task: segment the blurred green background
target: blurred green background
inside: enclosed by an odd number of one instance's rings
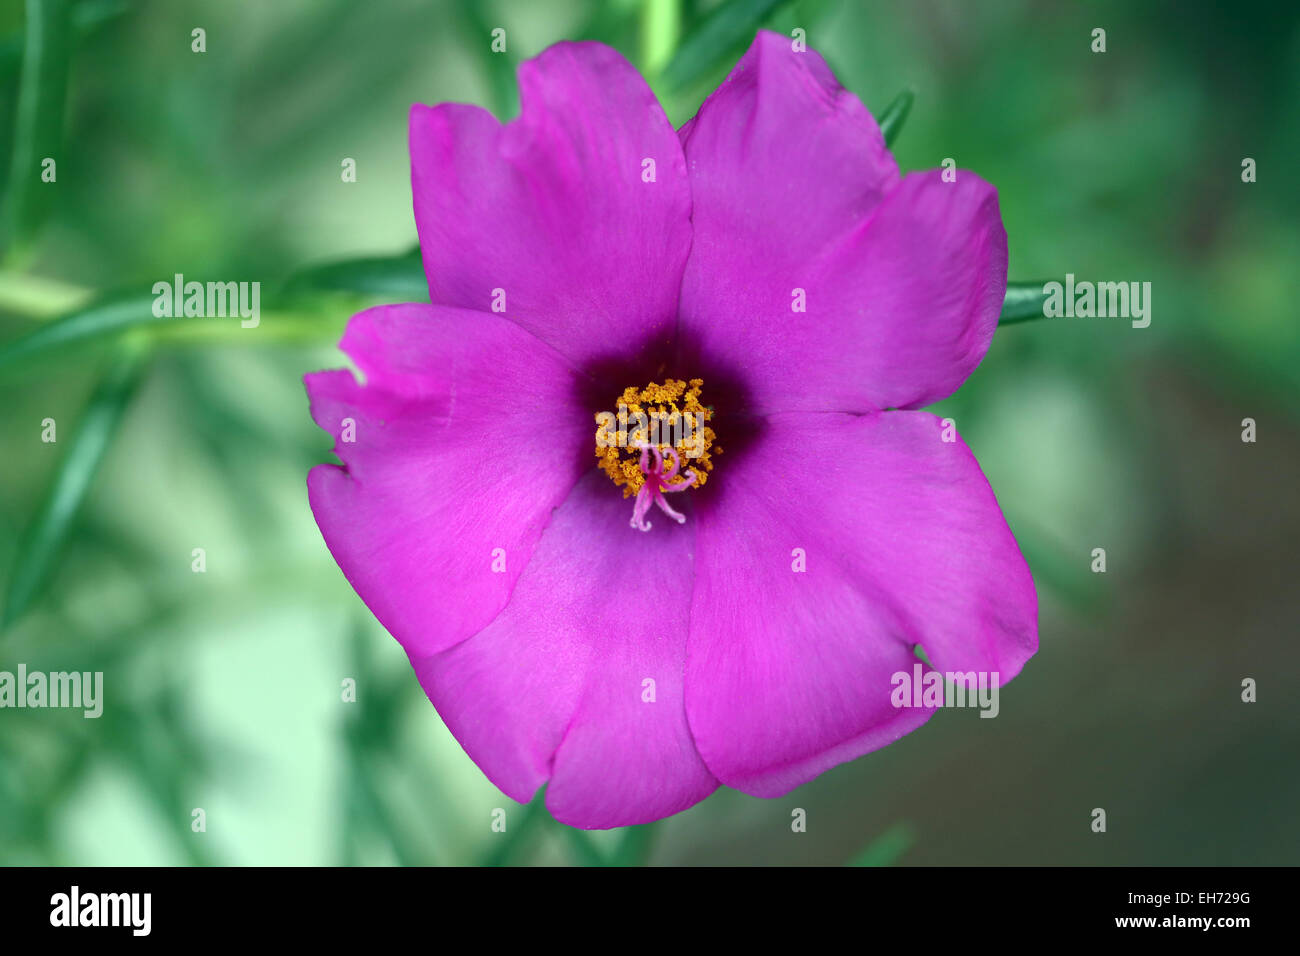
[[[238,5],[214,0],[4,0],[0,5],[0,161],[4,251],[0,269],[0,571],[5,597],[0,669],[105,671],[105,715],[88,721],[77,711],[0,711],[0,861],[8,864],[371,863],[1298,864],[1300,859],[1300,662],[1296,571],[1300,564],[1300,191],[1295,182],[1300,143],[1300,10],[1294,3],[672,0],[471,2],[300,0]],[[729,791],[652,828],[582,835],[508,801],[476,770],[427,703],[401,651],[364,610],[325,549],[306,503],[305,474],[332,444],[309,420],[302,373],[343,363],[334,345],[348,316],[367,303],[422,298],[409,191],[406,122],[411,102],[471,101],[514,115],[513,66],[562,38],[596,38],[616,46],[645,72],[679,125],[730,67],[758,28],[799,29],[877,116],[907,87],[917,99],[893,147],[905,171],[954,159],[999,186],[1013,278],[1152,281],[1151,327],[1114,319],[1058,319],[1006,325],[969,383],[944,405],[979,458],[1033,567],[1041,601],[1041,651],[1003,692],[998,720],[946,710],[918,732],[771,802]],[[262,326],[243,330],[235,320],[149,322],[150,286],[174,275],[262,282]],[[39,182],[43,156],[57,157],[57,182]],[[507,29],[507,53],[491,54],[489,31]],[[1090,831],[1092,808],[1107,809],[1108,833]],[[490,830],[493,808],[508,808],[507,834]],[[1094,547],[1107,549],[1107,573],[1089,571]],[[341,702],[340,681],[358,680],[358,702]],[[1258,703],[1240,701],[1244,677],[1258,681]],[[1242,158],[1257,160],[1258,182],[1242,183]],[[807,833],[790,831],[795,807],[808,811]],[[1093,28],[1107,30],[1107,52],[1090,51]],[[1257,420],[1258,442],[1240,440],[1245,417]],[[206,53],[191,52],[193,28],[206,29]],[[357,182],[340,179],[344,157],[357,160]],[[45,418],[57,421],[57,443],[40,441]],[[206,811],[207,832],[191,831],[194,807]],[[208,570],[191,572],[192,549],[202,547]]]

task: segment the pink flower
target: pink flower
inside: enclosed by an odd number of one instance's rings
[[[313,414],[345,464],[316,466],[308,478],[311,505],[329,549],[360,596],[406,651],[426,693],[468,754],[509,797],[525,802],[548,780],[547,805],[557,820],[586,829],[643,823],[686,809],[724,784],[761,797],[778,797],[832,767],[890,743],[922,724],[934,710],[891,703],[892,674],[912,671],[918,643],[938,671],[988,672],[1007,682],[1037,649],[1036,596],[1029,570],[972,453],[922,407],[954,392],[987,352],[1006,285],[1007,245],[994,188],[967,171],[944,183],[938,170],[901,176],[874,120],[813,52],[793,52],[789,39],[764,32],[690,122],[675,132],[645,81],[616,51],[595,43],[559,43],[520,68],[522,117],[505,125],[472,105],[414,106],[409,120],[414,210],[433,304],[378,307],[353,317],[341,344],[366,378],[335,370],[306,376]],[[595,416],[629,397],[649,408],[704,409],[697,456],[667,442],[597,449]]]

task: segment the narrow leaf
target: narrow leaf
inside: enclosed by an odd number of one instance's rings
[[[677,51],[664,70],[662,77],[665,88],[674,91],[679,91],[704,76],[724,58],[732,54],[752,40],[756,31],[767,18],[787,0],[726,0],[686,36]]]
[[[153,297],[136,294],[98,299],[90,304],[40,326],[23,336],[0,345],[0,371],[65,346],[109,335],[136,325],[175,321],[171,319],[156,317],[153,312]]]
[[[22,29],[0,38],[0,194],[4,191],[12,172],[13,151],[20,76],[23,63],[24,35]],[[130,7],[125,0],[82,0],[73,8],[71,28],[75,43],[79,43],[102,25],[127,12]]]
[[[479,0],[459,0],[459,10],[462,21],[468,32],[467,41],[480,60],[486,74],[491,91],[493,111],[499,119],[505,120],[514,115],[518,106],[518,96],[514,65],[508,46],[501,52],[493,51],[492,46],[495,39],[492,33],[493,28],[484,17]]]
[[[41,325],[24,335],[0,345],[0,373],[8,372],[23,363],[35,361],[62,349],[121,335],[138,329],[149,328],[151,340],[161,343],[211,342],[247,344],[254,343],[314,343],[336,340],[346,315],[320,309],[318,301],[312,303],[313,308],[293,310],[260,309],[256,326],[244,327],[244,319],[238,315],[217,318],[201,316],[159,316],[154,313],[156,297],[135,292],[100,296],[89,304]],[[401,283],[394,281],[389,286],[395,290],[400,285],[402,293],[413,292],[410,282]],[[0,292],[0,303],[12,298]],[[394,295],[394,300],[406,300],[406,295]],[[379,284],[372,281],[370,285],[377,290]]]
[[[521,859],[541,835],[547,815],[543,796],[539,793],[525,808],[522,815],[516,820],[508,820],[505,834],[493,837],[493,846],[480,865],[488,867],[498,867],[511,865]]]
[[[395,302],[427,302],[430,297],[419,248],[411,251],[398,256],[355,259],[330,263],[305,270],[292,277],[286,285],[286,292],[291,295],[309,291],[342,291],[390,299]]]
[[[900,92],[879,117],[878,123],[884,138],[886,145],[891,147],[902,128],[911,110],[915,97],[914,92],[910,90]]]
[[[622,832],[620,841],[614,853],[613,866],[644,866],[648,861],[653,846],[655,831],[655,823],[626,827]]]
[[[119,356],[93,394],[46,497],[20,540],[7,592],[0,627],[7,627],[26,611],[46,583],[83,501],[94,480],[105,452],[116,432],[143,370],[143,354],[137,349]]]
[[[5,221],[11,246],[20,247],[28,242],[43,216],[52,194],[51,184],[42,181],[42,163],[45,158],[60,159],[72,41],[71,0],[27,0],[25,31],[13,155],[5,213]]]
[[[603,867],[609,865],[608,861],[586,832],[557,822],[556,825],[561,829],[575,861],[580,865],[586,867]]]

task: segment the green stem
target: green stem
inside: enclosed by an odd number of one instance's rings
[[[1032,282],[1008,282],[1003,305],[998,324],[1003,325],[1045,318],[1044,306],[1047,296],[1043,290],[1045,284],[1042,280]]]

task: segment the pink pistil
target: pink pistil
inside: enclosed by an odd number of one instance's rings
[[[694,485],[698,474],[692,469],[687,472],[687,480],[673,484],[668,484],[679,474],[680,460],[675,450],[668,448],[662,454],[658,447],[639,442],[636,447],[641,448],[640,467],[646,479],[635,500],[633,513],[630,523],[632,527],[644,532],[651,530],[652,524],[644,519],[652,503],[656,505],[673,520],[680,524],[685,522],[685,516],[672,508],[664,498],[664,494],[679,492]],[[664,470],[664,453],[670,458],[670,469]],[[649,466],[649,457],[652,452],[654,457],[654,466]]]

